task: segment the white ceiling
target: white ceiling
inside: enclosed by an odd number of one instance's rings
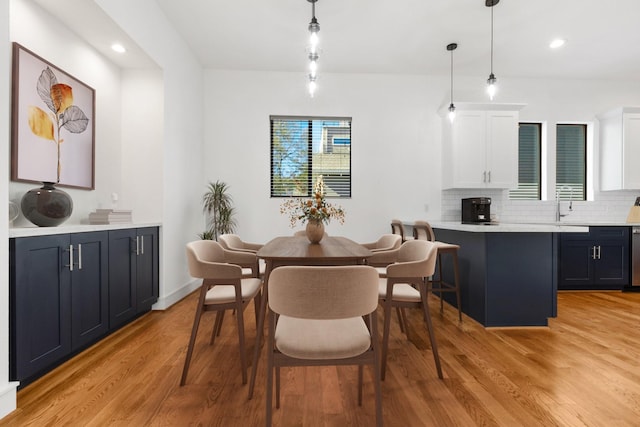
[[[317,0],[316,16],[321,28],[319,73],[387,73],[448,75],[450,71],[450,54],[445,50],[448,43],[455,42],[459,45],[454,54],[455,75],[488,77],[490,66],[490,40],[491,8],[485,6],[485,0]],[[497,77],[540,77],[582,79],[609,79],[640,80],[640,0],[501,0],[494,8],[494,72]],[[206,68],[306,72],[307,27],[311,17],[311,4],[306,0],[155,0]],[[91,0],[34,0],[42,7],[58,17],[76,32],[123,67],[148,66],[151,62]],[[126,58],[117,58],[107,49],[113,38],[130,45]],[[549,42],[556,37],[567,38],[566,46],[557,50],[548,49]],[[64,14],[69,10],[76,10],[84,19],[72,19]]]

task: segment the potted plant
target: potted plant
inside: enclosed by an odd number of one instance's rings
[[[235,210],[232,204],[232,199],[228,192],[228,185],[222,181],[210,182],[207,189],[202,199],[203,207],[203,212],[207,214],[209,229],[199,235],[203,239],[217,240],[219,235],[227,233],[233,233],[236,227],[236,223],[234,218]]]

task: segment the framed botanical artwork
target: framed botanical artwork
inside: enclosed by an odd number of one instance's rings
[[[11,179],[15,181],[38,182],[49,182],[63,186],[94,190],[95,139],[95,90],[17,43],[13,43],[12,110]]]

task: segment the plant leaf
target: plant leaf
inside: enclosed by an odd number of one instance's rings
[[[53,123],[47,113],[38,107],[34,106],[28,106],[28,122],[29,126],[34,134],[40,137],[50,140],[54,140],[54,128]]]
[[[62,113],[73,104],[73,96],[72,87],[65,84],[59,83],[51,86],[50,93],[53,104],[56,109],[55,112],[59,114]]]
[[[57,79],[54,73],[53,73],[48,66],[46,69],[42,71],[37,83],[37,92],[42,100],[48,107],[51,111],[55,113],[57,112],[51,97],[50,91],[52,86],[57,84]]]
[[[79,133],[83,132],[87,128],[89,120],[83,111],[78,107],[73,105],[68,107],[61,116],[62,122],[61,121],[62,126],[70,132],[75,133]]]

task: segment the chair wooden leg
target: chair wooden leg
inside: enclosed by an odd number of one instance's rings
[[[374,371],[374,385],[375,393],[376,415],[376,427],[382,427],[383,423],[382,414],[382,404],[381,381],[380,354],[378,346],[379,341],[377,339],[378,335],[377,318],[377,314],[375,311],[370,314],[372,327],[371,331],[372,341],[372,347],[374,359],[374,363],[373,367]]]
[[[195,342],[205,299],[207,291],[207,286],[201,286],[201,291],[198,302],[198,305],[193,323],[191,336],[189,341],[188,348],[186,356],[180,383],[180,386],[183,386],[186,382],[186,380]]]
[[[280,395],[281,375],[281,370],[280,366],[275,367],[276,383],[276,408],[280,408]]]
[[[359,363],[358,368],[358,405],[362,407],[363,377],[363,365]]]
[[[386,363],[388,348],[388,344],[390,329],[391,305],[391,300],[385,300],[383,304],[384,304],[384,321],[383,336],[381,354],[381,380],[385,380],[386,368]]]
[[[221,328],[223,321],[225,310],[219,310],[216,314],[216,318],[214,324],[210,341],[210,345],[213,345],[215,341],[215,337],[220,335]]]
[[[426,286],[422,286],[421,289],[422,304],[424,317],[428,332],[430,340],[431,347],[437,371],[438,377],[443,380],[443,377],[437,345],[435,338],[435,333],[432,322],[428,305]]]
[[[461,300],[461,293],[459,277],[459,273],[458,254],[457,250],[452,252],[453,261],[455,289],[458,309],[459,319],[460,323],[462,321]]]
[[[240,308],[236,308],[236,314],[238,325],[239,346],[240,350],[240,358],[242,373],[242,384],[247,384],[247,358],[245,346],[244,324],[243,313],[243,309],[241,305]]]
[[[403,314],[400,307],[396,307],[396,312],[401,333],[405,333],[405,323],[403,318]]]
[[[273,373],[274,367],[273,342],[274,322],[270,313],[269,318],[269,322],[267,361],[267,370],[266,407],[266,415],[265,426],[270,427],[272,424],[272,409],[273,387]]]
[[[403,326],[404,332],[408,339],[409,335],[409,324],[407,320],[406,312],[405,307],[398,307],[400,312],[401,320],[401,322]]]
[[[443,286],[443,281],[442,260],[442,254],[438,251],[437,258],[438,283],[440,289],[441,289],[439,294],[440,296],[440,312],[442,315],[443,311],[443,307],[444,293],[442,290]]]

